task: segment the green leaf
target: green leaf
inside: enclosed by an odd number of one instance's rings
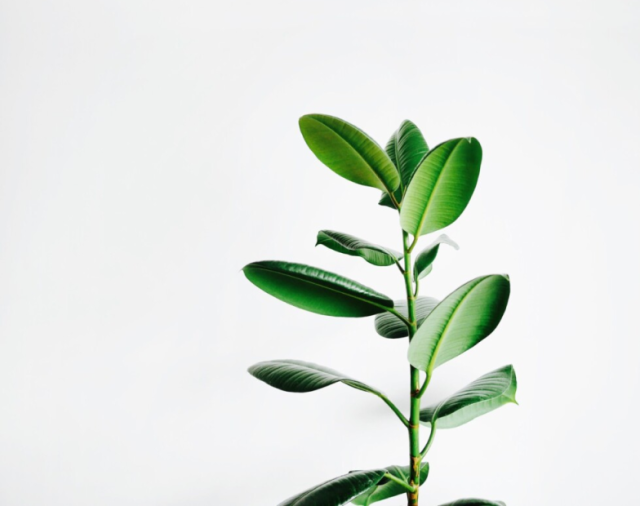
[[[378,203],[379,205],[388,207],[392,209],[396,209],[396,207],[387,193],[383,193]],[[396,190],[395,194],[397,194],[399,190]]]
[[[386,471],[382,469],[365,471],[356,471],[330,480],[309,489],[280,503],[278,506],[339,506],[345,504],[366,490],[379,483]]]
[[[330,316],[351,317],[369,316],[383,312],[393,307],[393,300],[361,284],[333,273],[306,265],[279,261],[262,261],[248,264],[243,270],[247,278],[254,284],[266,292],[283,301],[300,308],[316,313]]]
[[[406,324],[392,313],[383,313],[376,316],[375,321],[375,329],[377,333],[383,337],[392,339],[408,337],[408,330]],[[418,297],[415,302],[415,314],[418,326],[424,321],[432,310],[437,306],[439,300],[429,297]],[[406,300],[398,300],[394,304],[396,311],[408,318],[408,313]]]
[[[422,251],[416,258],[414,266],[414,280],[422,279],[431,272],[432,264],[437,256],[440,244],[447,244],[458,250],[459,246],[446,235],[442,234],[429,246]]]
[[[378,484],[374,486],[361,495],[352,500],[352,503],[360,506],[364,506],[406,493],[407,489],[385,477],[383,477]],[[390,466],[384,469],[386,472],[408,483],[410,478],[410,466]],[[427,479],[429,471],[429,464],[425,462],[421,465],[420,478],[420,485],[424,484]]]
[[[316,245],[323,245],[335,251],[352,256],[358,256],[370,263],[377,266],[387,266],[395,264],[397,259],[401,258],[402,254],[393,250],[382,247],[368,242],[364,240],[344,233],[328,230],[322,230],[318,232]]]
[[[401,185],[395,192],[396,201],[401,202],[404,191],[408,186],[416,170],[421,159],[425,156],[428,151],[428,146],[422,134],[416,125],[406,119],[392,136],[388,142],[385,149],[389,157],[397,168],[400,174],[401,181]],[[389,196],[385,192],[379,204],[395,208]]]
[[[400,214],[402,228],[414,236],[422,235],[439,230],[453,223],[465,209],[474,191],[479,174],[482,155],[481,146],[475,138],[461,138],[444,142],[433,149],[422,159],[405,194]]]
[[[311,363],[295,360],[274,360],[255,364],[248,369],[249,373],[258,379],[273,387],[287,392],[304,393],[321,389],[336,383],[341,382],[353,388],[378,395],[382,395],[379,391],[365,384],[326,367]]]
[[[383,149],[365,133],[353,125],[335,117],[318,114],[310,114],[300,118],[299,123],[300,129],[307,145],[320,161],[339,175],[355,183],[380,189],[388,193],[392,193],[398,188],[400,181],[398,171]]]
[[[389,157],[398,169],[402,182],[405,187],[409,184],[417,168],[419,163],[428,151],[428,146],[422,134],[417,126],[409,120],[405,120],[397,131],[393,135],[388,142],[385,149]]]
[[[499,501],[492,501],[480,499],[461,499],[456,501],[440,505],[443,506],[506,506],[505,502]]]
[[[426,425],[436,422],[438,428],[454,428],[462,425],[480,416],[490,412],[508,403],[517,403],[515,398],[517,383],[515,372],[512,366],[508,365],[484,375],[440,403],[422,409],[420,413],[420,420]]]
[[[410,364],[430,375],[433,369],[470,349],[492,333],[499,323],[507,306],[510,290],[509,278],[504,275],[489,275],[480,277],[466,283],[447,296],[430,314],[418,330],[410,343],[408,356]]]

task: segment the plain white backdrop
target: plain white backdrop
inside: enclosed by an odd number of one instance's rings
[[[441,297],[474,276],[504,271],[512,277],[512,297],[502,325],[487,341],[437,371],[427,402],[452,392],[489,370],[513,362],[519,377],[518,407],[510,405],[457,429],[439,432],[430,456],[432,473],[421,495],[426,506],[468,496],[502,499],[510,506],[632,504],[637,496],[640,337],[637,322],[639,296],[640,130],[639,4],[625,1],[323,1],[0,1],[0,506],[129,506],[274,505],[294,493],[349,470],[407,463],[406,432],[379,399],[339,385],[303,396],[273,390],[245,373],[252,362],[293,357],[327,365],[379,387],[406,409],[408,381],[405,341],[386,341],[373,332],[373,319],[331,319],[296,310],[258,291],[240,272],[252,260],[282,259],[309,263],[347,275],[394,297],[403,295],[397,272],[314,247],[317,229],[335,229],[400,248],[397,215],[376,205],[379,192],[344,181],[320,164],[306,147],[297,128],[297,117],[312,111],[335,115],[357,124],[383,144],[405,117],[419,124],[431,146],[453,137],[475,135],[485,148],[478,190],[461,219],[444,231],[462,246],[459,252],[444,247],[422,293]]]

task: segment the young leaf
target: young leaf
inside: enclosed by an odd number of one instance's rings
[[[304,393],[324,388],[335,383],[340,382],[357,389],[377,395],[381,395],[380,392],[365,384],[326,367],[311,363],[295,360],[274,360],[255,364],[248,369],[249,373],[258,379],[273,387],[287,392]]]
[[[437,256],[440,244],[447,244],[458,250],[459,246],[446,235],[442,234],[429,246],[422,251],[416,258],[414,266],[414,280],[420,280],[431,272],[432,264]]]
[[[376,470],[352,472],[333,479],[313,487],[282,502],[277,506],[340,506],[345,504],[366,490],[377,484],[382,478],[386,471],[383,469],[376,469]]]
[[[316,114],[311,114],[300,117],[299,124],[301,132],[307,145],[320,161],[339,175],[355,183],[380,189],[388,193],[393,193],[398,187],[400,183],[400,177],[396,168],[385,152],[373,139],[356,127],[338,118],[326,115]]]
[[[492,333],[499,323],[507,306],[510,290],[509,277],[502,275],[489,275],[477,278],[464,284],[449,295],[432,311],[418,330],[410,343],[408,357],[411,364],[418,369],[430,374],[434,368],[452,359],[470,349]]]
[[[323,245],[335,251],[352,256],[358,256],[370,263],[377,266],[387,266],[395,264],[397,259],[402,257],[401,253],[368,242],[364,240],[344,233],[327,230],[322,230],[318,232],[316,245]]]
[[[393,300],[361,284],[333,273],[305,265],[278,261],[262,261],[248,264],[243,270],[247,278],[254,284],[266,292],[283,301],[300,308],[323,315],[346,317],[360,317],[374,315],[393,307]]]
[[[427,425],[437,422],[438,429],[447,428],[454,428],[464,424],[480,416],[490,412],[508,403],[517,403],[515,398],[517,383],[515,372],[512,366],[508,365],[484,375],[450,397],[435,405],[424,408],[420,413],[420,421]]]
[[[390,197],[388,193],[383,193],[378,203],[379,205],[388,207],[392,209],[396,209],[396,207]],[[399,191],[397,189],[395,193],[394,191],[394,195],[398,195]],[[397,199],[399,197],[396,197],[396,201]],[[399,199],[398,202],[400,202]]]
[[[396,201],[401,202],[404,190],[407,188],[420,161],[428,151],[428,146],[422,134],[416,125],[406,119],[393,135],[388,142],[385,149],[389,157],[397,168],[400,174],[401,181],[401,185],[395,192]],[[394,207],[390,197],[385,192],[379,204]]]
[[[396,496],[407,493],[407,489],[384,476],[378,484],[374,486],[361,495],[352,500],[352,503],[361,506],[365,506]],[[386,472],[407,483],[409,482],[410,472],[409,466],[390,466],[384,469]],[[425,462],[421,464],[420,475],[420,485],[424,484],[428,476],[429,470],[429,464]]]
[[[375,329],[378,334],[383,337],[393,339],[407,337],[408,333],[407,325],[395,315],[386,312],[376,316],[375,321]],[[418,297],[415,302],[415,314],[418,325],[422,324],[429,314],[438,304],[438,300],[430,297]],[[408,313],[406,300],[394,301],[394,307],[399,313],[408,318]]]
[[[505,502],[499,501],[492,501],[480,499],[461,499],[456,501],[440,505],[443,506],[506,506]]]
[[[482,155],[481,146],[475,138],[461,138],[444,142],[433,149],[422,159],[406,191],[400,215],[402,228],[407,232],[415,236],[422,235],[439,230],[453,223],[465,209],[474,191],[479,174]]]

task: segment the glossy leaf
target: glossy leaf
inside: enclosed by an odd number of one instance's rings
[[[502,275],[490,275],[477,278],[461,286],[445,298],[430,314],[418,330],[410,343],[408,357],[411,364],[415,367],[430,374],[433,369],[470,349],[492,333],[499,323],[507,306],[510,290],[509,277]]]
[[[317,236],[317,241],[316,245],[323,245],[335,251],[352,256],[358,256],[370,263],[377,266],[387,266],[395,264],[397,259],[401,258],[402,254],[393,250],[382,247],[368,242],[364,240],[344,233],[327,230],[321,230]]]
[[[400,215],[402,228],[414,236],[422,235],[439,230],[451,224],[459,217],[466,207],[475,189],[479,174],[482,155],[481,146],[475,138],[461,138],[447,141],[433,149],[422,159],[406,191]]]
[[[401,181],[401,185],[395,192],[396,201],[401,202],[404,191],[408,186],[419,163],[428,151],[428,146],[422,134],[416,125],[406,119],[393,135],[388,142],[385,149],[389,157],[397,168],[400,174]],[[382,197],[380,204],[395,207],[386,192]]]
[[[375,329],[377,333],[383,337],[392,339],[408,337],[408,330],[406,324],[393,314],[385,312],[376,316],[375,321]],[[421,325],[428,315],[438,305],[438,300],[430,297],[418,297],[415,302],[415,314],[418,325]],[[394,304],[397,311],[404,316],[408,317],[407,303],[406,299],[397,301]]]
[[[313,487],[282,502],[277,506],[337,506],[344,505],[363,492],[380,482],[386,471],[383,469],[360,471],[353,472],[333,479]]]
[[[372,139],[358,128],[343,120],[332,116],[317,114],[310,114],[300,118],[299,123],[300,129],[307,145],[320,161],[339,175],[355,183],[380,189],[388,193],[393,193],[398,187],[400,183],[400,177],[398,171],[383,149]]]
[[[336,383],[340,382],[357,389],[377,395],[381,395],[380,392],[365,384],[324,366],[297,360],[275,360],[258,363],[250,367],[248,371],[255,377],[273,387],[287,392],[302,393],[310,392],[321,389]]]
[[[509,403],[517,403],[515,398],[517,383],[515,372],[512,366],[508,365],[484,375],[440,403],[422,409],[420,413],[420,421],[427,425],[436,423],[438,429],[455,428]]]
[[[440,505],[443,506],[506,506],[505,502],[499,501],[492,501],[480,499],[462,499],[455,501]]]
[[[459,246],[446,235],[442,234],[429,246],[422,251],[416,258],[414,266],[414,280],[422,279],[431,272],[432,265],[437,256],[441,244],[447,244],[458,250]]]
[[[361,495],[352,500],[352,503],[361,506],[366,506],[396,496],[404,494],[408,491],[405,488],[387,478],[383,477],[379,483]],[[410,479],[410,470],[409,466],[390,466],[384,469],[388,473],[408,483]],[[427,479],[429,471],[429,464],[425,462],[421,464],[420,477],[420,485],[424,484]]]
[[[392,209],[396,209],[396,207],[390,197],[388,193],[383,193],[378,203],[379,205],[391,208]],[[395,190],[397,191],[393,194],[397,194],[399,190]]]
[[[262,261],[249,264],[242,269],[249,280],[267,293],[283,301],[300,308],[323,315],[347,317],[360,317],[374,315],[393,307],[393,300],[361,284],[333,273],[306,265],[279,261]]]

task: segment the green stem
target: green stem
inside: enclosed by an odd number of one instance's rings
[[[384,477],[402,486],[408,490],[410,492],[414,492],[415,490],[416,489],[404,481],[400,479],[389,473],[385,473]]]
[[[427,442],[420,455],[424,458],[428,452],[433,442],[435,436],[436,430],[436,424],[432,422],[431,427],[431,431]]]
[[[410,328],[412,324],[410,320],[396,310],[392,308],[387,308],[385,307],[386,310],[397,317]]]
[[[418,506],[420,476],[421,456],[419,439],[420,421],[420,378],[418,369],[410,365],[410,415],[409,424],[410,462],[410,475],[409,484],[415,490],[408,493],[408,506]],[[415,313],[415,296],[413,291],[412,276],[411,250],[416,244],[417,236],[410,247],[408,243],[408,234],[403,231],[404,269],[404,276],[406,292],[408,315],[407,328],[408,326],[409,342],[413,337],[417,329],[417,325]]]
[[[427,375],[423,384],[420,390],[419,395],[420,399],[423,396],[429,384],[431,378],[431,374],[429,373],[427,373]]]
[[[396,405],[382,393],[375,393],[378,397],[382,399],[392,410],[406,427],[409,428],[409,421],[402,413]]]

